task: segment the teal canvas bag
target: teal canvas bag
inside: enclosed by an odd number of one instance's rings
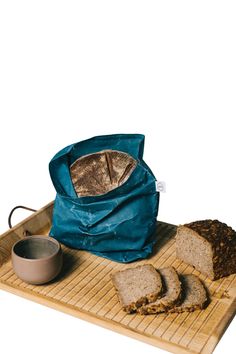
[[[155,176],[143,160],[144,136],[140,134],[114,134],[94,137],[71,145],[58,152],[49,163],[49,169],[52,181],[57,193],[54,205],[52,225],[50,235],[69,247],[86,250],[100,256],[119,262],[129,262],[139,259],[145,258],[152,253],[152,249],[155,242],[156,220],[159,202],[159,194],[156,190]],[[100,195],[78,197],[71,179],[70,167],[79,157],[105,150],[112,150],[124,152],[136,160],[136,165],[130,176],[123,184],[108,192]]]

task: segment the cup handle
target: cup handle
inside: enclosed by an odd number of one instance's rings
[[[14,207],[11,211],[8,218],[8,223],[10,230],[13,226],[12,225],[11,219],[13,214],[16,209],[24,209],[29,211],[36,212],[36,210],[31,208],[19,205],[19,206]],[[25,233],[26,236],[31,234],[26,230]]]

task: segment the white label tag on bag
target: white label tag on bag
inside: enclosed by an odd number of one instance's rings
[[[166,191],[166,183],[163,181],[156,181],[156,189],[158,192],[162,192],[165,193]]]

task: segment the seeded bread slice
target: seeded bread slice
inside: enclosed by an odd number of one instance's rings
[[[154,314],[158,313],[165,312],[172,307],[180,300],[181,292],[181,283],[179,279],[179,277],[176,271],[173,267],[165,267],[167,268],[159,269],[165,289],[164,288],[165,293],[163,297],[150,304],[144,305],[142,307],[138,308],[138,312],[141,314]]]
[[[129,268],[125,270],[114,273],[111,277],[114,285],[117,291],[119,300],[124,310],[129,313],[135,312],[139,307],[150,302],[156,301],[161,294],[162,290],[162,282],[160,274],[156,270],[151,264],[147,264],[133,268]]]
[[[202,283],[198,277],[192,274],[187,274],[189,275],[183,275],[181,276],[181,280],[183,292],[183,299],[181,303],[179,305],[175,306],[167,311],[170,312],[180,313],[183,312],[191,312],[198,309],[203,309],[207,303],[208,299],[206,291]]]

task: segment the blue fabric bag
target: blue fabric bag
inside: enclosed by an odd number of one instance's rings
[[[119,262],[129,262],[146,257],[151,254],[153,246],[156,240],[155,232],[159,201],[159,194],[156,190],[155,177],[150,169],[143,160],[144,136],[140,134],[114,134],[94,137],[71,145],[58,152],[49,163],[49,169],[52,181],[57,193],[54,205],[52,225],[50,235],[69,247],[86,250],[97,255]],[[126,182],[120,186],[102,195],[78,197],[71,179],[70,167],[79,157],[108,149],[127,153],[137,161],[136,166]]]

